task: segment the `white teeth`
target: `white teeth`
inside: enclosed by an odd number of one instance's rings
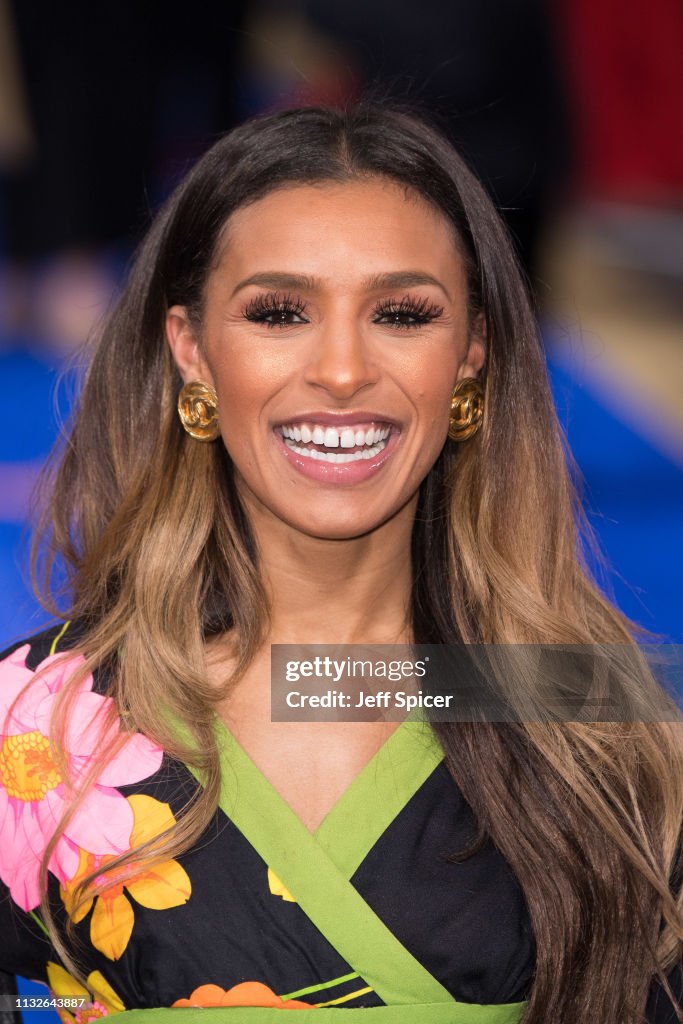
[[[316,460],[332,463],[346,463],[363,459],[371,459],[378,455],[386,447],[385,443],[381,441],[375,445],[362,451],[350,453],[332,452],[319,451],[316,449],[304,448],[296,444],[292,439],[285,437],[285,444],[293,451],[299,455]]]
[[[352,448],[358,446],[365,446],[369,448],[388,438],[391,432],[391,427],[371,427],[366,430],[349,427],[337,428],[330,426],[317,424],[313,425],[303,424],[299,426],[287,424],[281,427],[283,438],[306,444],[312,443],[329,449],[338,448]]]

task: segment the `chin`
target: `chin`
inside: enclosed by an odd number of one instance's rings
[[[323,540],[352,540],[368,534],[381,525],[381,521],[360,519],[356,517],[352,520],[322,517],[318,518],[311,517],[304,522],[291,522],[291,525],[301,532],[311,537]]]

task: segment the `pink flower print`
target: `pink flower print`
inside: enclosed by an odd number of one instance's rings
[[[9,715],[10,706],[34,674],[25,664],[30,645],[24,645],[0,662],[0,878],[7,885],[15,902],[27,912],[40,904],[39,865],[47,845],[68,805],[69,794],[54,759],[49,740],[50,723],[59,690],[84,660],[81,655],[55,654],[40,663],[41,678],[32,683]],[[128,800],[114,787],[128,785],[149,777],[161,767],[162,749],[140,733],[133,732],[120,751],[102,769],[56,846],[47,867],[63,884],[71,879],[79,867],[79,848],[96,855],[115,855],[129,849],[134,816]],[[100,749],[120,731],[120,722],[103,732],[104,717],[113,700],[92,692],[93,679],[90,674],[80,683],[65,732],[65,747],[71,777],[77,780],[91,769]]]

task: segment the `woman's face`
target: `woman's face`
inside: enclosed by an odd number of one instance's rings
[[[229,220],[220,257],[207,282],[201,337],[192,330],[183,307],[172,307],[167,318],[167,336],[184,382],[200,378],[213,384],[218,395],[221,436],[235,467],[238,488],[248,512],[259,519],[275,517],[301,533],[322,538],[353,538],[375,530],[417,499],[418,488],[440,453],[447,436],[451,392],[457,380],[478,374],[485,357],[483,339],[469,334],[465,274],[449,222],[422,199],[394,182],[377,178],[366,181],[285,187],[237,211]]]

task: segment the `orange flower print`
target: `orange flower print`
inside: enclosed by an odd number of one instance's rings
[[[183,905],[191,896],[191,882],[183,867],[175,860],[171,859],[142,869],[140,874],[126,879],[124,870],[120,871],[121,882],[86,900],[76,909],[74,895],[77,884],[87,875],[99,868],[103,868],[114,859],[111,855],[98,856],[81,848],[77,871],[71,880],[60,888],[60,894],[68,914],[76,924],[81,921],[95,904],[90,924],[90,938],[93,946],[111,960],[118,960],[126,949],[134,927],[134,910],[129,898],[149,909],[161,910]],[[130,839],[131,848],[156,837],[174,824],[175,820],[169,805],[142,794],[135,794],[127,798],[133,812],[134,822]],[[117,873],[115,869],[100,876],[102,880],[115,878]]]
[[[126,1010],[122,1000],[99,971],[92,971],[87,978],[87,988],[81,984],[61,966],[48,960],[47,967],[48,986],[54,996],[67,998],[82,997],[91,1005],[80,1009],[76,1008],[71,1012],[65,1008],[59,1008],[57,1012],[63,1024],[90,1024],[92,1020]]]
[[[316,1009],[316,1007],[308,1003],[296,999],[283,1000],[266,985],[255,981],[248,981],[237,984],[226,991],[214,984],[204,984],[195,989],[188,998],[182,998],[175,1001],[172,1007],[190,1007],[247,1006],[285,1009]]]

